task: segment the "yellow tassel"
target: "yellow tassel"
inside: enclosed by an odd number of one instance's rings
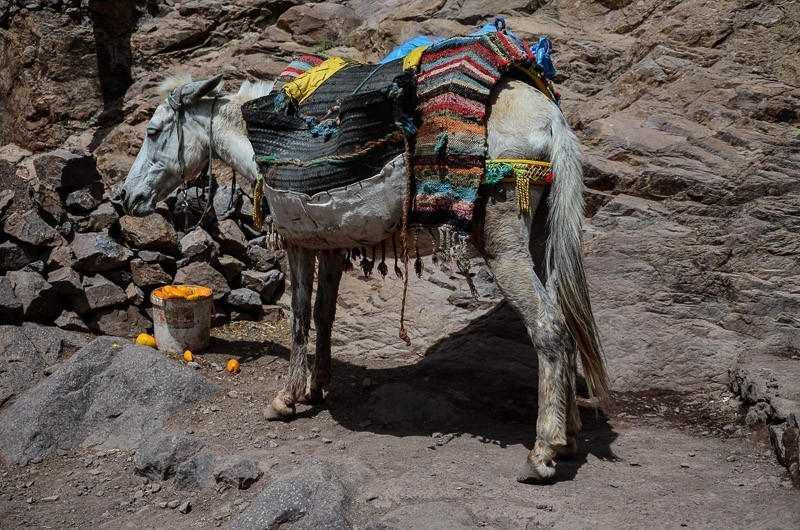
[[[527,214],[530,214],[530,200],[529,179],[528,175],[520,172],[516,172],[517,202],[517,206],[520,211]]]
[[[253,194],[253,219],[255,227],[259,230],[262,229],[264,220],[262,207],[263,189],[263,175],[259,172],[256,179],[256,183]]]

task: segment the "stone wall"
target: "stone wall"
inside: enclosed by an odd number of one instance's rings
[[[201,226],[196,226],[205,203],[200,189],[192,188],[171,195],[152,216],[137,218],[123,215],[119,206],[109,201],[92,154],[80,148],[64,148],[34,156],[22,150],[5,148],[0,153],[0,280],[0,325],[30,321],[54,324],[65,329],[132,337],[151,328],[149,295],[155,287],[172,283],[205,285],[213,290],[216,308],[213,322],[216,326],[231,319],[277,319],[282,312],[272,303],[282,294],[285,277],[278,266],[280,255],[265,249],[265,237],[251,228],[252,202],[243,189],[220,185]]]

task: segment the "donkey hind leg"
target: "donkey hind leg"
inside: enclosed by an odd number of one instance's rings
[[[566,349],[568,338],[556,298],[549,288],[545,286],[537,275],[529,247],[530,216],[520,215],[515,204],[515,190],[506,184],[494,188],[486,198],[483,220],[476,218],[476,242],[492,272],[505,298],[524,322],[538,355],[539,367],[537,435],[533,450],[529,453],[524,470],[518,480],[524,481],[549,479],[555,474],[553,459],[558,449],[567,444],[565,419],[566,387]]]
[[[566,416],[566,445],[557,449],[558,456],[569,457],[574,456],[577,452],[577,437],[580,432],[582,426],[577,403],[576,375],[577,373],[577,352],[574,345],[574,341],[569,336],[567,345],[566,360],[567,364],[564,371],[564,375]]]
[[[564,373],[565,378],[566,418],[566,444],[556,450],[559,456],[568,457],[577,454],[577,436],[581,429],[581,422],[576,398],[577,353],[574,340],[569,339],[567,351],[567,364]],[[544,263],[546,252],[546,246],[549,233],[547,220],[550,208],[548,203],[549,195],[549,188],[546,188],[534,213],[530,228],[529,248],[537,275],[544,285],[547,280],[547,273]]]
[[[316,341],[315,360],[304,400],[309,403],[320,403],[323,398],[323,389],[331,381],[331,341],[332,329],[335,317],[336,303],[345,255],[341,250],[321,251],[319,257],[318,281],[314,311],[314,320],[316,328]]]
[[[267,408],[266,415],[268,420],[289,420],[295,413],[295,403],[304,395],[308,370],[307,361],[307,346],[309,331],[311,310],[310,303],[314,273],[314,260],[316,251],[291,245],[287,251],[292,284],[292,317],[291,321],[292,345],[289,362],[289,370],[287,382]]]

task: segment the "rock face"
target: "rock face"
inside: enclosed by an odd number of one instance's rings
[[[80,446],[91,446],[103,449],[135,447],[140,441],[159,432],[163,423],[172,411],[211,396],[217,387],[190,370],[166,358],[158,352],[149,348],[132,345],[127,341],[111,337],[97,339],[77,352],[46,379],[18,398],[0,421],[0,455],[8,463],[45,456],[56,449],[67,449]]]

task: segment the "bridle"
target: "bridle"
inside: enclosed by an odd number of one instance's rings
[[[176,113],[178,142],[178,159],[181,182],[179,190],[184,192],[184,212],[189,208],[188,201],[186,201],[186,191],[188,182],[186,177],[185,148],[184,132],[183,128],[185,120],[185,105],[183,101],[182,87],[172,91],[167,98],[167,102],[171,109]],[[208,161],[204,170],[207,174],[206,200],[201,216],[193,230],[201,225],[210,209],[214,192],[213,163],[213,123],[216,107],[220,96],[216,94],[213,98],[208,128]],[[226,210],[230,211],[234,202],[236,182],[236,173],[234,169],[233,173],[231,195]],[[184,230],[186,219],[184,215]]]

